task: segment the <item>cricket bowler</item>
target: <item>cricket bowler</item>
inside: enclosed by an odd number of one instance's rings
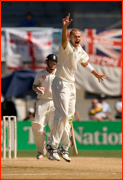
[[[59,47],[58,56],[58,63],[56,75],[52,83],[52,92],[55,109],[54,124],[53,128],[51,132],[50,140],[49,144],[46,145],[46,150],[51,154],[49,155],[58,161],[60,161],[59,153],[67,162],[70,162],[71,160],[68,154],[68,149],[70,145],[69,135],[71,126],[69,124],[69,119],[73,116],[75,111],[76,92],[75,83],[74,85],[75,77],[75,72],[77,68],[77,64],[80,63],[84,68],[95,76],[98,80],[98,81],[106,79],[107,76],[103,74],[100,74],[96,72],[88,61],[89,60],[89,56],[87,54],[82,48],[80,44],[81,40],[81,32],[77,29],[72,29],[70,33],[69,40],[68,42],[67,33],[67,29],[68,25],[72,22],[72,18],[71,20],[69,20],[70,16],[70,12],[62,21],[63,26],[62,33],[62,41]],[[62,146],[58,147],[63,134],[64,134],[64,141],[62,141]]]

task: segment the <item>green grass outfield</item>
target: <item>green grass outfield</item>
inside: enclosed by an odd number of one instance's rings
[[[79,154],[74,157],[111,157],[118,158],[122,158],[122,151],[120,150],[79,150],[78,153]],[[17,152],[17,157],[36,157],[37,153],[37,152],[36,150],[32,150],[28,151],[30,150],[25,151],[27,150],[21,151],[23,150]],[[3,152],[1,152],[1,157],[3,157]],[[72,158],[71,152],[69,152],[69,154]],[[6,155],[7,155],[8,158],[8,151]],[[13,156],[13,151],[12,153],[12,158]]]

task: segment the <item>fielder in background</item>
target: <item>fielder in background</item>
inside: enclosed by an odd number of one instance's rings
[[[51,131],[53,127],[54,113],[54,106],[52,96],[52,92],[51,85],[53,80],[55,76],[57,64],[58,64],[57,57],[55,54],[49,54],[47,57],[46,61],[47,67],[41,71],[37,73],[36,77],[33,84],[32,88],[37,94],[37,99],[35,117],[35,121],[32,121],[32,129],[36,145],[37,151],[38,152],[37,159],[39,159],[43,157],[46,153],[46,151],[45,146],[46,146],[44,130],[48,120],[48,124]],[[51,160],[54,159],[49,155],[51,154],[47,153],[47,158]]]
[[[75,111],[76,91],[74,83],[75,79],[75,70],[76,72],[78,62],[80,62],[83,67],[97,78],[99,82],[107,77],[106,75],[97,73],[93,68],[88,61],[89,58],[87,54],[82,48],[80,44],[81,40],[81,32],[77,29],[72,29],[69,37],[70,41],[68,41],[67,36],[67,29],[68,25],[72,22],[72,18],[71,20],[69,20],[70,16],[70,12],[67,17],[62,20],[63,25],[62,34],[62,41],[59,48],[58,57],[58,64],[57,69],[56,76],[53,81],[52,86],[52,92],[55,109],[54,124],[53,128],[51,132],[50,141],[48,145],[47,143],[46,150],[51,154],[49,155],[59,161],[60,160],[59,153],[66,161],[70,162],[71,160],[68,155],[68,149],[70,145],[69,135],[71,127],[69,123],[69,119],[73,116]],[[65,138],[63,143],[63,140],[62,142],[62,146],[58,147],[58,146],[63,135],[63,133]],[[58,148],[58,154],[57,151],[57,147]]]

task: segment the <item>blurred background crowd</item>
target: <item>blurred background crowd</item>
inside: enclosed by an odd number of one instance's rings
[[[16,1],[15,2],[11,1],[7,2],[2,2],[1,7],[1,26],[4,27],[25,27],[42,26],[47,27],[62,28],[62,26],[61,19],[65,17],[68,12],[70,12],[71,16],[74,20],[72,24],[71,22],[70,28],[75,27],[79,29],[92,28],[101,29],[122,28],[122,3],[117,1],[109,1],[105,2],[101,1],[93,1],[89,2],[85,1],[81,2],[77,1],[70,2],[68,1],[52,2],[54,1],[49,2],[41,1],[36,2],[32,1],[33,2],[27,1],[23,2],[19,1],[20,2]]]
[[[33,120],[35,111],[36,95],[31,89],[32,84],[37,71],[38,71],[45,67],[44,63],[45,57],[49,54],[46,49],[47,55],[39,56],[37,62],[41,60],[42,66],[37,69],[33,68],[34,58],[31,53],[32,51],[30,45],[30,56],[27,61],[26,56],[20,58],[20,54],[19,53],[14,56],[12,54],[17,48],[14,43],[11,50],[7,48],[8,37],[6,31],[10,31],[9,36],[16,38],[17,34],[12,32],[16,31],[23,32],[28,32],[28,37],[30,37],[29,32],[37,32],[49,30],[52,30],[53,34],[53,46],[49,53],[56,53],[57,55],[58,48],[60,41],[60,36],[62,25],[62,19],[69,13],[71,14],[71,18],[73,18],[73,22],[71,23],[69,28],[76,28],[80,29],[83,33],[82,41],[86,41],[85,36],[87,39],[87,33],[95,33],[86,29],[95,29],[101,32],[103,37],[107,32],[108,34],[105,40],[110,37],[112,38],[110,43],[114,41],[115,46],[113,47],[109,44],[105,49],[100,44],[100,48],[97,53],[98,56],[102,48],[105,54],[101,54],[101,57],[112,54],[111,58],[117,62],[117,56],[120,63],[121,64],[122,58],[122,49],[119,44],[116,48],[117,43],[119,43],[121,38],[121,34],[119,33],[122,28],[122,1],[60,1],[56,2],[52,1],[44,2],[46,1],[14,1],[2,1],[1,6],[1,72],[2,82],[1,86],[3,87],[1,97],[1,120],[3,115],[13,115],[17,116],[18,121],[29,120]],[[117,80],[118,86],[113,84],[113,82],[109,76],[108,83],[112,85],[112,89],[109,91],[103,91],[102,87],[102,91],[95,86],[94,90],[92,91],[85,87],[78,88],[78,81],[76,75],[76,108],[74,121],[87,121],[91,120],[102,121],[116,121],[122,119],[122,81],[121,77],[122,69],[121,65],[115,66],[112,65],[111,67],[98,64],[101,66],[109,73],[113,77],[114,75]],[[26,70],[31,73],[31,77],[28,77],[27,80],[23,80],[23,90],[26,83],[27,89],[23,92],[18,94],[14,93],[19,85],[18,81],[11,81],[13,76],[15,75],[15,71],[19,71],[19,76],[23,75],[26,76]],[[16,68],[16,63],[22,60],[23,59],[23,63],[20,67]],[[26,54],[28,50],[22,48],[21,50],[24,55]],[[87,46],[82,44],[82,45],[86,51]],[[90,56],[91,58],[92,52],[89,51]],[[91,63],[93,67],[93,62],[91,59]],[[21,38],[18,34],[19,41]],[[11,84],[11,89],[8,89]],[[117,40],[115,36],[120,39]],[[24,34],[22,38],[25,38]],[[90,42],[87,41],[85,44]],[[102,67],[100,67],[99,72]],[[113,85],[116,87],[114,89]],[[29,60],[32,58],[32,61]],[[113,51],[115,48],[115,52]],[[121,74],[115,73],[117,72]],[[109,49],[112,48],[113,50]]]

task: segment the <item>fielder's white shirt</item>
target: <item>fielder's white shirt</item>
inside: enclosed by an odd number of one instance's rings
[[[119,100],[115,103],[115,109],[122,109],[122,102],[123,101]],[[121,116],[122,118],[122,113],[118,113],[117,111],[117,116]]]
[[[47,89],[45,90],[43,95],[39,95],[38,94],[37,99],[45,99],[52,100],[52,89],[51,87],[53,79],[55,78],[56,68],[55,71],[52,73],[47,72],[46,68],[42,70],[43,71],[38,72],[35,78],[33,85],[36,85],[41,87],[45,87]]]
[[[65,81],[70,81],[74,82],[75,81],[75,77],[74,77],[78,62],[83,63],[87,62],[89,58],[89,56],[87,54],[79,44],[79,46],[77,50],[76,49],[72,44],[68,41],[67,45],[65,49],[62,47],[62,43],[59,47],[58,56],[58,63],[56,75],[57,77]]]

